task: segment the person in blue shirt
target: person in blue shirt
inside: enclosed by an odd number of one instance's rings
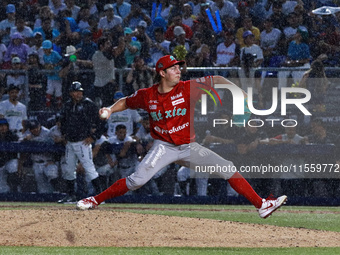
[[[113,5],[114,14],[119,16],[123,19],[128,16],[128,15],[131,11],[131,4],[128,3],[123,0],[117,0]]]
[[[310,63],[311,57],[310,52],[310,48],[308,44],[308,31],[298,28],[297,33],[293,36],[293,40],[289,44],[286,61],[284,65],[287,67],[293,67],[310,68]],[[278,82],[279,89],[287,86],[287,77],[291,74],[295,84],[298,84],[301,80],[304,74],[305,70],[299,70],[295,71],[279,71],[278,74],[279,81]]]
[[[48,70],[53,70],[56,72],[54,73],[50,73],[46,75],[47,77],[46,104],[46,107],[51,107],[51,102],[53,95],[55,96],[58,109],[59,108],[61,108],[62,104],[62,83],[58,73],[60,71],[62,58],[59,53],[58,53],[52,49],[53,45],[51,41],[50,40],[46,40],[42,42],[42,47],[44,51],[43,59],[45,64],[44,68]]]

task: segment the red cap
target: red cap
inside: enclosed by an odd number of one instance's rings
[[[162,70],[164,70],[168,68],[177,64],[182,65],[186,62],[184,61],[178,61],[171,55],[165,55],[158,60],[156,64],[156,71],[157,73]]]

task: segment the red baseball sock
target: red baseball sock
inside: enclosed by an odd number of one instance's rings
[[[240,173],[236,172],[228,181],[230,185],[235,191],[241,195],[242,195],[252,203],[256,208],[260,208],[262,205],[262,198],[258,195],[247,181]]]
[[[100,204],[104,201],[112,198],[124,195],[129,190],[126,185],[126,178],[124,178],[117,181],[108,188],[101,193],[97,195],[94,197],[96,201]]]

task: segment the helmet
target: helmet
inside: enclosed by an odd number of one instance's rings
[[[69,92],[70,90],[70,92],[79,91],[84,91],[83,87],[82,89],[82,84],[80,82],[76,81],[72,82]]]

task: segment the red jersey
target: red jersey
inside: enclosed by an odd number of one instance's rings
[[[150,130],[151,136],[155,139],[157,139],[177,145],[186,144],[195,141],[194,122],[194,110],[196,102],[199,100],[204,91],[198,88],[204,88],[211,87],[213,83],[212,75],[194,80],[186,81],[180,81],[169,93],[158,93],[158,83],[149,88],[141,89],[137,91],[132,95],[126,98],[126,104],[129,108],[134,109],[140,108],[143,109],[149,113],[150,125]]]

